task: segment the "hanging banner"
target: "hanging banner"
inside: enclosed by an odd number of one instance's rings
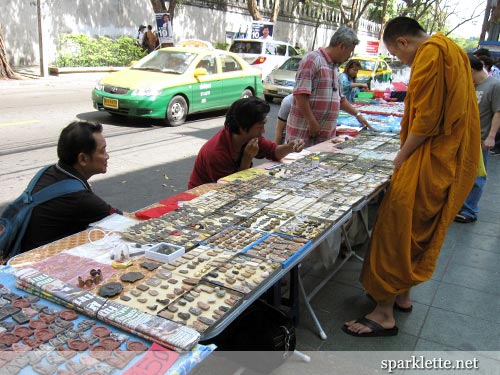
[[[267,39],[272,40],[273,38],[274,23],[270,22],[254,21],[252,23],[252,27],[251,38],[254,39]]]
[[[156,13],[156,20],[158,33],[158,37],[160,45],[165,44],[172,44],[174,43],[172,26],[169,13]]]

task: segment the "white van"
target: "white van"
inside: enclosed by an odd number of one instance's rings
[[[271,40],[247,39],[235,39],[230,48],[230,52],[236,53],[251,65],[261,70],[263,79],[274,69],[282,65],[288,58],[299,54],[295,48],[288,43],[279,41]]]

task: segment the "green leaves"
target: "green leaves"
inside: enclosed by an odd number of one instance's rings
[[[57,50],[57,57],[54,65],[61,67],[90,67],[113,66],[129,66],[132,61],[139,60],[147,54],[141,47],[137,45],[135,39],[127,36],[123,36],[116,39],[112,39],[105,36],[101,36],[96,39],[84,34],[64,34],[61,38]]]

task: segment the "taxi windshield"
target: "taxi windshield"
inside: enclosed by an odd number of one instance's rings
[[[154,51],[143,59],[133,65],[132,69],[157,71],[166,73],[181,74],[185,72],[193,61],[197,55],[194,53],[175,51],[167,51],[162,50],[158,51]]]

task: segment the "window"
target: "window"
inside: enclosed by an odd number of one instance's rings
[[[273,55],[277,55],[278,54],[277,51],[278,44],[274,43],[267,43],[265,49],[265,54]]]
[[[297,71],[301,60],[300,58],[291,58],[287,60],[286,61],[280,68],[281,70],[296,71]]]
[[[230,52],[237,53],[249,53],[260,54],[262,49],[262,42],[260,41],[234,41],[230,48]]]
[[[197,68],[204,68],[206,69],[208,74],[216,74],[217,72],[216,60],[214,56],[206,56],[198,63]]]
[[[296,49],[291,46],[288,46],[289,54],[289,56],[294,56],[299,55],[299,54]]]
[[[357,61],[359,61],[361,65],[361,70],[363,70],[374,71],[375,67],[375,61],[367,60],[361,60],[361,59]]]
[[[276,50],[276,54],[282,56],[286,56],[287,50],[287,45],[283,44],[278,44]]]

